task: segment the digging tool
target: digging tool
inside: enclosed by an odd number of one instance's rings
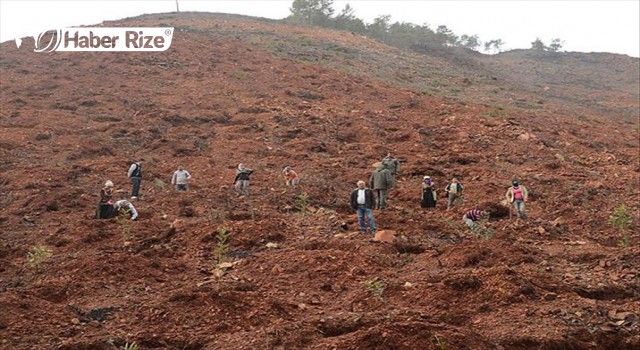
[[[513,209],[511,204],[510,202],[508,206],[509,208],[509,219],[511,222],[512,218],[512,209]]]

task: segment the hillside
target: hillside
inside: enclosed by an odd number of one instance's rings
[[[129,341],[149,349],[633,349],[640,348],[640,215],[639,112],[640,60],[621,55],[568,53],[547,56],[519,50],[488,57],[468,52],[406,52],[351,33],[301,27],[245,17],[216,14],[182,13],[144,16],[103,23],[107,26],[171,26],[176,28],[171,49],[157,53],[34,53],[27,39],[19,50],[12,41],[0,46],[0,349],[119,349]],[[358,225],[347,199],[357,180],[370,178],[371,166],[391,151],[402,161],[401,173],[389,195],[390,209],[374,212],[379,229],[396,231],[393,243],[374,242],[358,233]],[[141,216],[136,222],[92,219],[103,181],[113,179],[119,196],[126,197],[131,187],[125,174],[133,158],[145,158],[141,199],[133,201]],[[460,219],[467,209],[499,207],[513,176],[530,190],[526,221],[510,220],[504,208],[489,220],[490,239],[473,234]],[[431,175],[440,190],[455,176],[466,186],[464,206],[446,212],[446,200],[440,197],[435,211],[419,208],[422,175]],[[253,169],[249,199],[236,196],[232,184],[238,162]],[[609,223],[609,216],[622,204],[633,215],[627,238]],[[179,164],[194,175],[188,192],[175,193],[168,182]],[[226,274],[216,273],[219,232],[229,231]],[[302,176],[300,188],[286,188],[280,171],[289,164]],[[43,245],[53,253],[36,268],[28,263],[26,255]]]

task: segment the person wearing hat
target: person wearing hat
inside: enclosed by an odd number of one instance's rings
[[[100,191],[100,200],[97,206],[96,217],[99,219],[104,218],[109,215],[109,212],[113,203],[112,199],[113,195],[113,188],[114,184],[111,180],[107,180],[104,185],[104,186]]]
[[[446,186],[445,189],[448,199],[447,210],[449,210],[455,206],[456,202],[462,205],[462,192],[464,188],[458,181],[455,177],[451,181],[451,183]]]
[[[293,170],[292,170],[291,166],[286,166],[283,171],[283,173],[286,183],[287,186],[290,186],[294,188],[298,185],[299,181],[299,178],[297,173]]]
[[[424,176],[422,186],[422,193],[421,208],[432,208],[436,207],[436,202],[437,198],[436,191],[436,187],[429,176]]]
[[[351,207],[357,212],[358,219],[361,233],[366,233],[365,215],[367,218],[369,228],[372,234],[375,234],[377,230],[373,213],[374,199],[373,191],[366,187],[366,183],[361,180],[357,182],[357,188],[351,193],[350,200]]]
[[[104,185],[104,186],[100,191],[100,203],[108,203],[112,202],[113,192],[114,183],[110,180],[107,180]]]
[[[249,189],[250,176],[254,171],[248,168],[241,162],[236,169],[236,175],[234,181],[236,191],[242,196],[249,197],[249,193],[248,189]]]
[[[390,171],[384,163],[378,162],[373,165],[377,168],[372,174],[370,178],[370,186],[375,192],[377,199],[376,203],[375,208],[380,210],[385,209],[386,205],[387,190],[393,186],[394,181]]]
[[[507,191],[505,195],[508,203],[512,203],[516,211],[518,218],[526,218],[525,211],[525,203],[528,197],[528,192],[525,186],[520,185],[517,180],[513,180],[512,185]]]

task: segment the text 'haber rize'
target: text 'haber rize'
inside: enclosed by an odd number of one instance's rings
[[[101,36],[95,35],[90,31],[89,36],[79,35],[77,31],[73,37],[69,37],[69,32],[65,32],[64,37],[64,47],[67,48],[72,42],[75,48],[115,48],[119,39],[119,36]],[[164,48],[165,38],[162,36],[144,36],[142,31],[138,32],[134,31],[125,31],[125,46],[128,48],[150,48]]]

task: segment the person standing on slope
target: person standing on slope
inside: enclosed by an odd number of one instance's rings
[[[139,192],[141,184],[142,176],[142,159],[133,162],[130,167],[127,174],[130,179],[132,184],[131,199],[137,199],[139,196]]]
[[[435,208],[437,199],[436,188],[435,184],[434,184],[429,176],[424,176],[422,186],[422,191],[421,208]]]
[[[188,188],[188,182],[191,178],[191,176],[189,172],[185,170],[184,170],[182,166],[179,166],[178,169],[174,173],[172,177],[171,183],[175,186],[175,190],[178,191],[186,191]]]
[[[385,209],[386,207],[387,190],[392,187],[394,183],[393,178],[389,169],[381,162],[378,162],[374,164],[377,168],[372,174],[370,178],[370,186],[375,192],[377,199],[376,203],[375,208],[381,210]]]
[[[356,211],[359,223],[361,233],[365,234],[367,230],[365,220],[365,216],[367,217],[367,221],[371,233],[375,235],[377,230],[374,217],[373,210],[374,203],[375,203],[373,191],[367,187],[364,181],[361,180],[357,182],[357,188],[351,193],[350,200],[351,207]]]
[[[395,175],[399,174],[400,167],[400,163],[398,159],[394,157],[391,153],[388,153],[386,157],[382,159],[382,164],[386,166],[386,167],[390,172],[395,181]]]
[[[456,178],[452,178],[451,183],[444,188],[447,194],[448,202],[447,207],[447,211],[454,207],[456,203],[462,204],[462,194],[464,187],[460,184]]]
[[[511,187],[510,186],[505,195],[508,203],[512,203],[516,211],[518,218],[526,218],[525,211],[525,203],[528,198],[528,192],[525,186],[519,185],[518,181],[514,180]]]
[[[243,196],[248,197],[249,195],[248,189],[249,187],[250,176],[253,172],[253,170],[246,168],[244,164],[240,163],[236,170],[236,175],[234,180],[235,186],[236,191],[238,192]]]

